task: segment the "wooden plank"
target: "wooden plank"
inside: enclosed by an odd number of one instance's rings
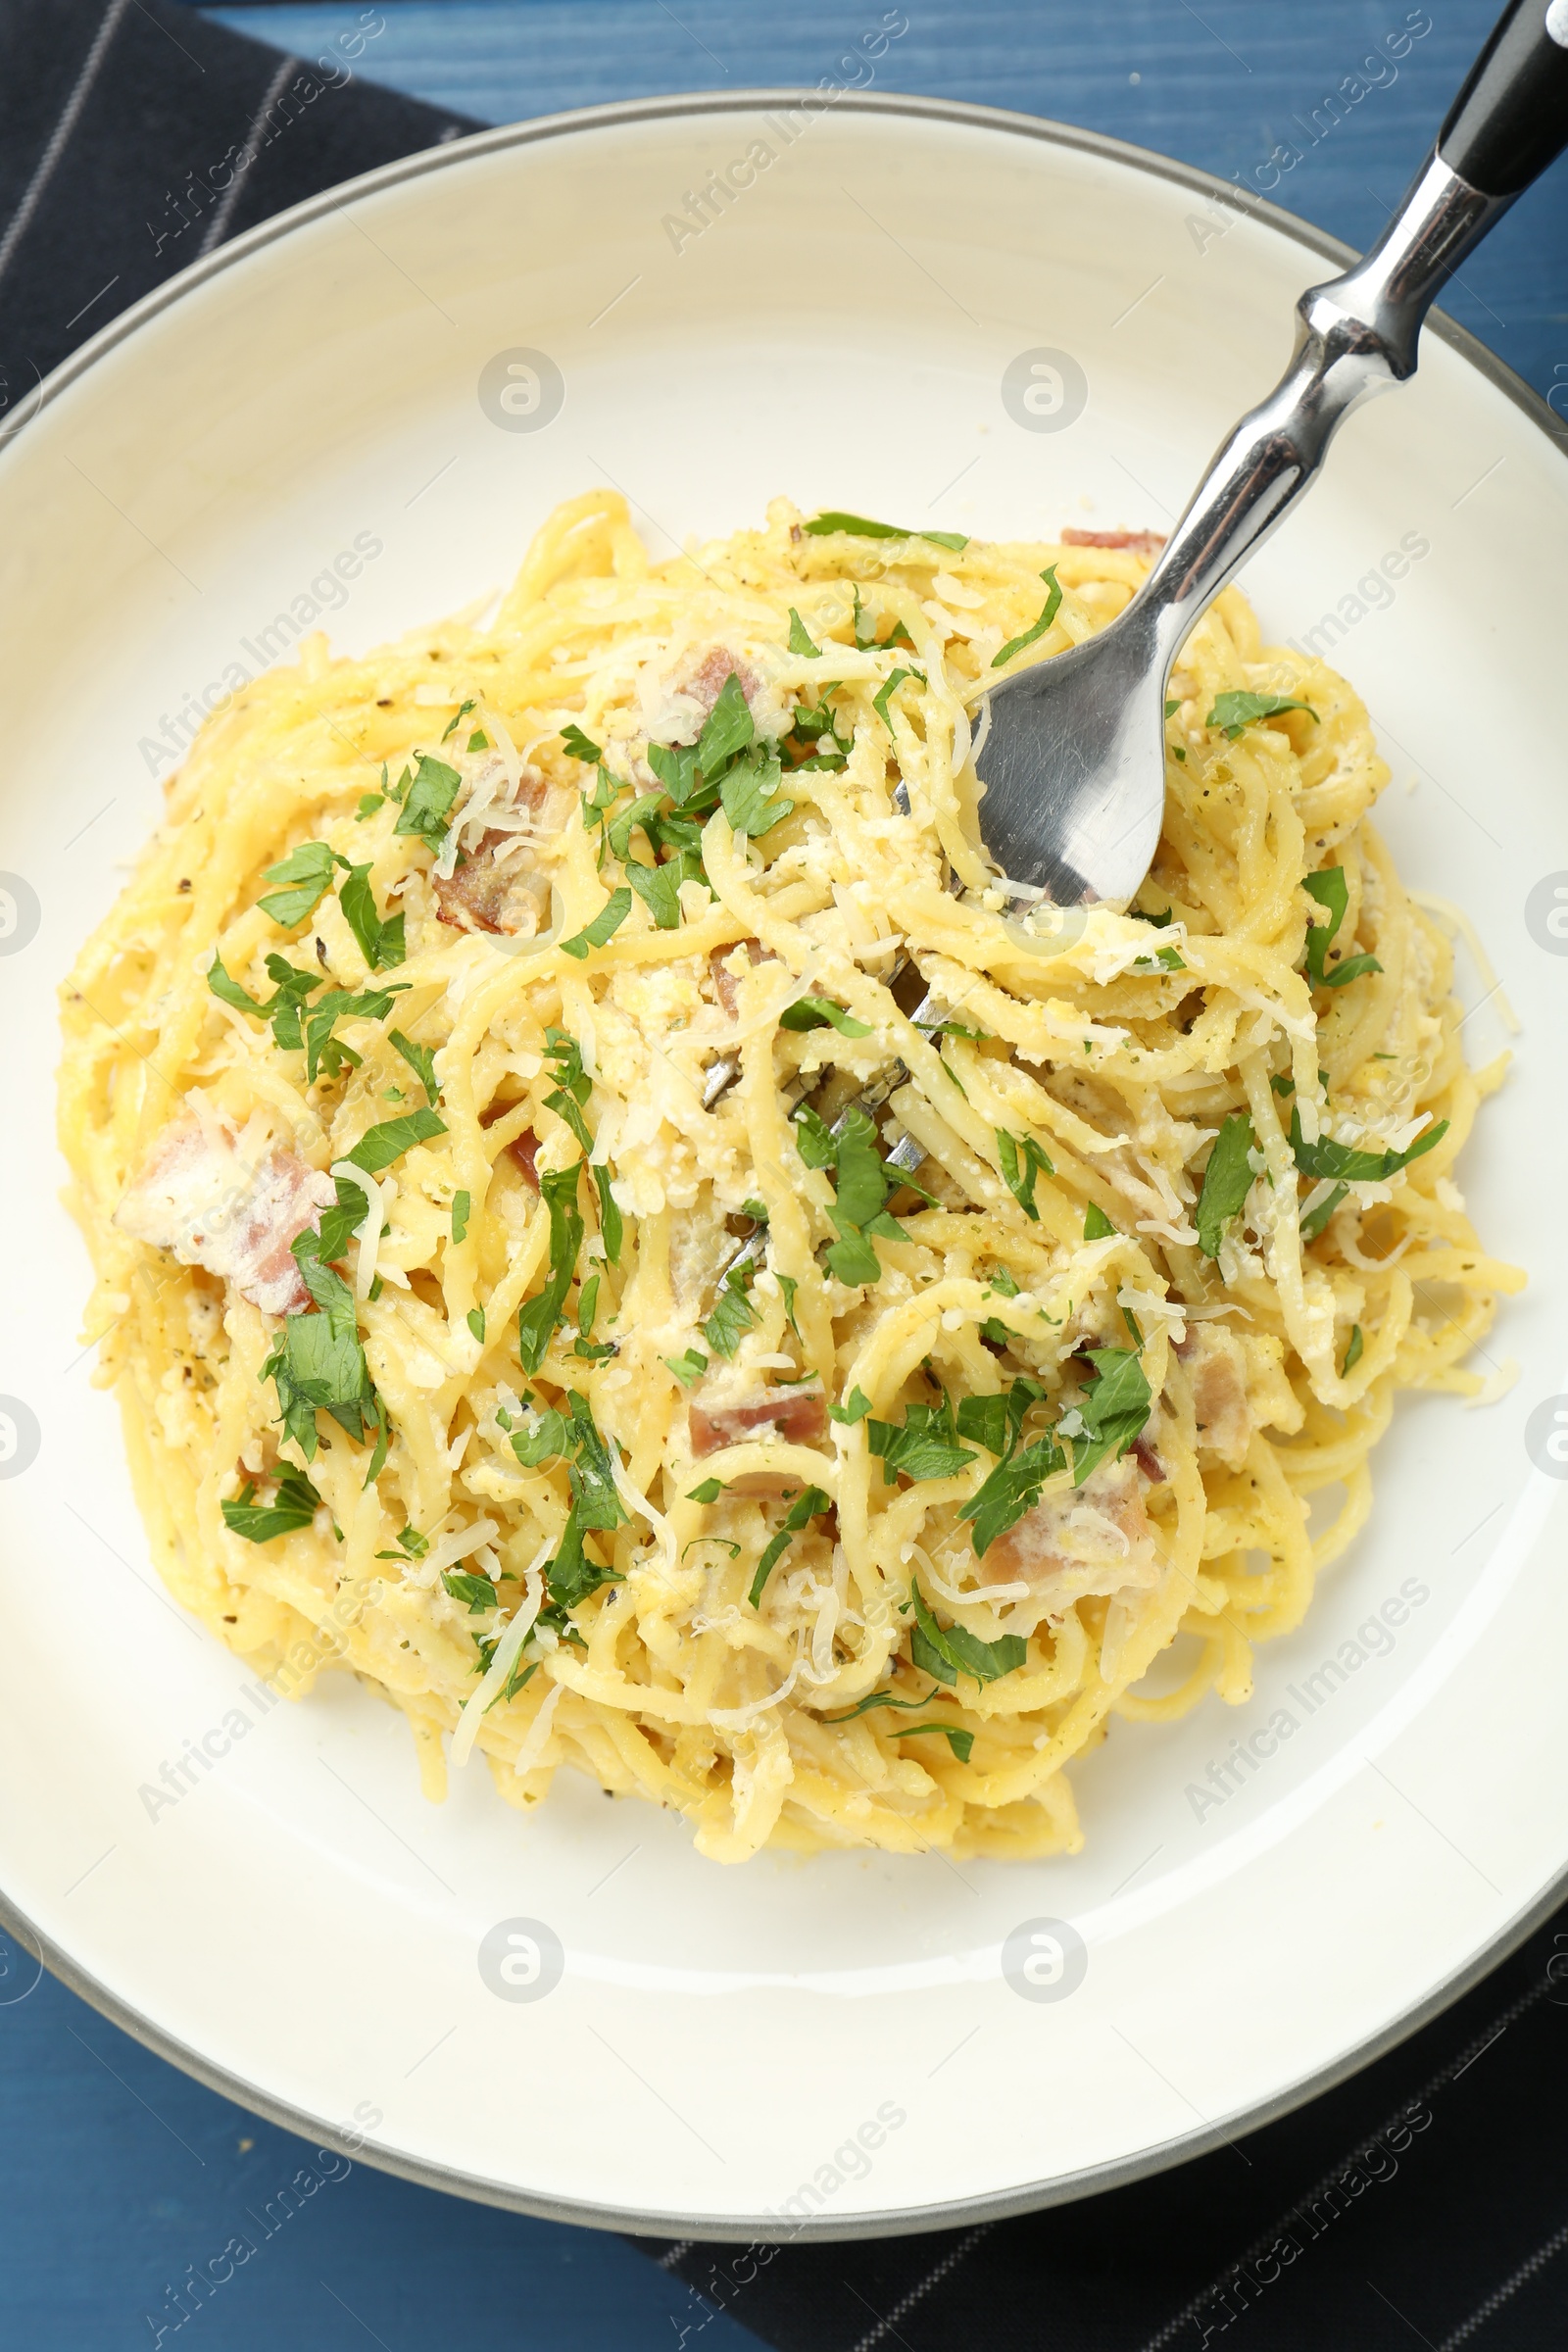
[[[223,24],[314,59],[375,15],[385,27],[366,44],[356,71],[489,122],[637,95],[816,82],[827,74],[889,89],[947,95],[1073,121],[1238,178],[1360,248],[1369,242],[1405,184],[1494,15],[1494,0],[1454,0],[1440,12],[1323,0],[1311,9],[1279,7],[1278,0],[1205,0],[1200,11],[1166,0],[1117,0],[1113,9],[1073,0],[982,0],[939,13],[802,0],[788,10],[728,0],[388,0],[371,12],[334,0],[285,0],[285,4],[206,9]],[[1518,206],[1465,271],[1446,307],[1566,413],[1568,409],[1568,159]],[[866,60],[860,36],[906,22],[874,62]]]

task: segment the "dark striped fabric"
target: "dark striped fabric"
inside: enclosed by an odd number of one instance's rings
[[[1287,2120],[1150,2181],[1033,2217],[932,2235],[860,2243],[752,2248],[639,2243],[692,2290],[669,2352],[703,2345],[716,2306],[780,2352],[1565,2352],[1568,2342],[1568,2146],[1555,2122],[1568,2062],[1568,1909],[1485,1983],[1399,2049]],[[238,37],[165,0],[0,0],[0,395],[12,418],[41,376],[125,306],[226,238],[316,191],[473,125],[356,79],[351,40],[299,59]],[[1325,1933],[1352,1933],[1325,1889]]]
[[[704,2352],[703,2327],[715,2304],[781,2352],[1559,2352],[1568,2346],[1568,2144],[1556,2122],[1568,2069],[1568,1908],[1479,1986],[1393,2053],[1285,2120],[1138,2185],[997,2225],[874,2243],[740,2248],[693,2243],[654,2250],[693,2290],[677,2338],[691,2352]]]
[[[0,416],[15,417],[39,378],[115,315],[223,240],[289,205],[381,164],[469,130],[477,125],[357,79],[352,33],[299,59],[231,33],[170,0],[0,0]]]

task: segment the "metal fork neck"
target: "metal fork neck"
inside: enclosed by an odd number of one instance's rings
[[[1149,633],[1168,668],[1190,629],[1244,562],[1274,529],[1317,469],[1339,423],[1365,400],[1414,373],[1420,326],[1437,294],[1467,254],[1514,199],[1485,196],[1457,176],[1434,151],[1377,244],[1343,276],[1307,290],[1298,303],[1298,340],[1291,365],[1274,392],[1237,425],[1220,450],[1125,620]]]

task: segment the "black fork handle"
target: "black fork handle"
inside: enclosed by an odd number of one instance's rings
[[[1438,136],[1438,154],[1450,170],[1480,193],[1494,197],[1515,197],[1531,184],[1568,145],[1568,0],[1511,0],[1477,59]]]

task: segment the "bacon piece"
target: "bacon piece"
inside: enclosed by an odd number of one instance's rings
[[[1100,532],[1067,525],[1059,534],[1060,543],[1069,546],[1123,550],[1148,558],[1153,557],[1165,544],[1166,534],[1149,531],[1112,530]]]
[[[772,1440],[801,1445],[816,1445],[826,1440],[828,1427],[825,1396],[821,1388],[773,1389],[753,1399],[706,1405],[695,1399],[689,1411],[693,1453],[698,1460],[716,1450],[756,1440]]]
[[[1165,1483],[1166,1477],[1163,1467],[1147,1434],[1141,1434],[1134,1444],[1131,1449],[1146,1477],[1152,1484]]]
[[[1144,1504],[1145,1482],[1136,1461],[1128,1457],[1102,1465],[1079,1490],[1046,1497],[989,1546],[977,1566],[981,1585],[1024,1581],[1056,1611],[1089,1594],[1108,1595],[1153,1586],[1158,1574],[1152,1530]]]
[[[185,1117],[166,1128],[115,1212],[114,1224],[128,1237],[171,1251],[179,1263],[198,1265],[229,1283],[266,1314],[280,1315],[304,1309],[309,1298],[290,1246],[302,1231],[318,1227],[319,1210],[336,1202],[335,1184],[288,1150],[274,1147],[260,1162],[248,1162],[222,1130]]]
[[[712,649],[694,671],[680,681],[679,691],[695,700],[702,708],[706,716],[710,713],[731,672],[738,677],[743,694],[750,704],[760,688],[760,681],[748,663],[720,645]]]
[[[744,948],[753,967],[777,958],[754,938],[710,951],[710,969],[715,992],[721,1005],[731,1019],[738,1017],[740,979],[725,966],[738,946]]]
[[[1246,1359],[1240,1340],[1231,1332],[1206,1324],[1194,1335],[1197,1344],[1186,1350],[1184,1360],[1192,1386],[1199,1451],[1214,1454],[1230,1468],[1240,1470],[1245,1460],[1253,1425],[1246,1379]]]
[[[541,1191],[535,1163],[540,1140],[531,1128],[524,1128],[505,1148],[527,1185],[537,1194]]]
[[[537,1194],[540,1190],[535,1163],[540,1140],[531,1128],[525,1127],[503,1148],[530,1188]],[[479,1115],[479,1126],[484,1129],[492,1127],[517,1107],[515,1101],[493,1102]]]
[[[529,861],[526,849],[499,864],[497,853],[514,844],[517,835],[496,829],[487,830],[476,848],[450,877],[433,877],[439,919],[445,925],[473,932],[530,937],[547,927],[551,884]]]

